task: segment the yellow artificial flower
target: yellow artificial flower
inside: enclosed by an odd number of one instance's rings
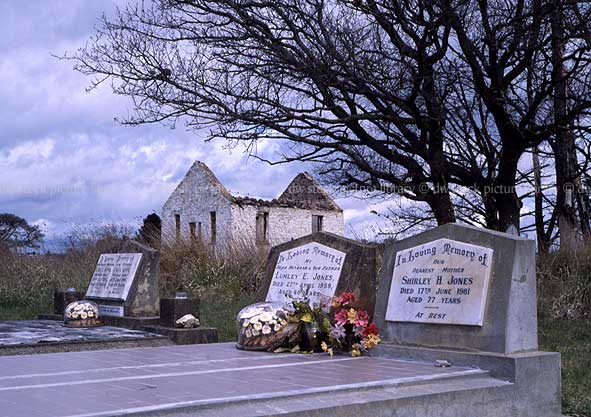
[[[309,313],[307,313],[303,315],[300,320],[304,322],[308,322],[308,323],[312,322],[312,315]]]
[[[321,348],[323,351],[324,352],[328,353],[332,358],[334,353],[332,347],[328,347],[327,343],[323,341],[321,344]]]
[[[377,335],[371,334],[363,341],[363,345],[365,349],[371,349],[377,345],[381,340],[379,336]]]
[[[354,344],[352,348],[351,355],[353,357],[357,357],[361,356],[361,352],[359,348],[359,344]]]
[[[357,311],[353,308],[352,308],[348,310],[347,315],[347,319],[349,322],[350,323],[354,323],[357,317]]]

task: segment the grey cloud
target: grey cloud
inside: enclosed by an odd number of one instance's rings
[[[298,172],[310,168],[304,164],[271,167],[264,163],[244,156],[241,147],[228,152],[223,143],[204,143],[199,132],[187,132],[180,126],[174,131],[162,126],[123,127],[113,120],[131,111],[131,102],[124,97],[114,96],[108,86],[89,93],[84,92],[90,80],[72,70],[72,63],[51,57],[80,47],[93,34],[93,27],[103,12],[112,13],[117,5],[125,5],[124,1],[53,0],[0,1],[0,52],[2,56],[0,63],[0,122],[0,212],[12,212],[44,225],[51,235],[62,232],[75,223],[102,221],[136,223],[151,211],[159,212],[165,200],[196,158],[206,162],[230,191],[268,198],[276,197]],[[345,200],[346,207],[361,207],[358,202]],[[278,147],[266,145],[266,150],[273,153]]]

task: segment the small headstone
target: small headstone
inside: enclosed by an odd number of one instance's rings
[[[460,224],[447,224],[400,241],[390,243],[386,246],[381,273],[374,320],[380,329],[383,340],[394,344],[506,353],[538,349],[537,331],[535,245],[533,241],[516,236]]]
[[[345,291],[351,291],[356,294],[359,307],[372,313],[375,300],[377,265],[377,246],[364,244],[326,232],[319,232],[273,247],[270,252],[258,300],[272,302],[290,302],[294,299],[308,297],[311,303],[317,305],[325,300],[329,301],[333,296]]]
[[[158,316],[159,308],[158,284],[159,270],[159,252],[134,241],[124,241],[116,244],[110,249],[109,253],[101,254],[87,291],[85,298],[96,302],[99,306],[99,312],[101,316],[131,317],[149,317]]]
[[[63,315],[66,307],[69,304],[76,301],[82,300],[84,296],[84,292],[80,292],[73,288],[69,288],[65,290],[61,289],[54,289],[54,314],[59,315]]]

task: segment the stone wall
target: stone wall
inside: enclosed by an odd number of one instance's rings
[[[256,244],[256,216],[259,211],[264,211],[268,212],[268,243],[273,246],[295,239],[305,236],[312,233],[312,215],[319,215],[323,216],[323,230],[339,235],[344,235],[344,227],[343,212],[331,211],[308,210],[285,207],[269,207],[259,208],[255,206],[242,206],[232,205],[232,232],[235,239],[250,245]]]
[[[206,244],[211,243],[211,212],[216,211],[216,228],[217,232],[216,249],[220,250],[232,246],[243,247],[243,245],[254,246],[261,243],[256,241],[257,213],[262,211],[268,213],[267,224],[267,245],[274,246],[312,233],[312,215],[323,216],[323,230],[339,235],[344,235],[344,223],[343,214],[321,188],[312,195],[317,199],[310,203],[314,209],[297,206],[298,201],[292,201],[285,197],[286,201],[268,201],[233,197],[225,188],[206,165],[197,161],[166,202],[162,211],[162,230],[163,242],[170,244],[176,241],[176,224],[175,215],[180,215],[180,238],[185,241],[191,238],[190,223],[195,223],[195,234],[198,239],[200,222],[202,242]],[[295,181],[299,178],[310,183],[306,189],[319,187],[307,174],[300,174]],[[326,196],[326,208],[318,203],[318,196]]]
[[[212,183],[207,167],[203,168],[196,163],[176,189],[164,205],[162,213],[162,230],[163,242],[172,243],[176,240],[176,230],[175,215],[180,213],[181,227],[181,239],[186,240],[190,239],[190,228],[189,223],[194,222],[196,226],[196,234],[198,234],[198,226],[201,222],[202,237],[204,243],[211,243],[211,225],[210,212],[216,211],[217,244],[222,245],[231,242],[231,205],[226,196],[227,191],[220,186],[216,186],[217,180]]]

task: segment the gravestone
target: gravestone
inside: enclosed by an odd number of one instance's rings
[[[396,322],[411,322],[482,326],[488,291],[493,249],[464,243],[448,239],[439,239],[430,243],[399,251],[394,262],[394,269],[386,313],[386,320]]]
[[[324,300],[329,301],[334,296],[346,291],[355,293],[358,307],[367,310],[371,316],[374,307],[377,269],[377,246],[364,244],[326,232],[317,232],[273,247],[269,255],[261,288],[257,298],[264,301],[287,302],[307,296],[312,304],[317,305]]]
[[[376,321],[386,339],[402,344],[413,344],[425,346],[457,348],[506,353],[538,349],[535,265],[535,242],[519,237],[457,224],[448,224],[401,241],[391,243],[386,247],[376,308]]]
[[[447,224],[403,240],[386,243],[374,316],[383,342],[371,352],[372,356],[413,361],[431,361],[436,365],[479,368],[489,373],[490,377],[472,381],[452,392],[444,403],[459,405],[457,415],[534,416],[560,416],[560,354],[538,351],[537,322],[535,242],[521,237],[460,224]],[[477,388],[480,382],[489,388]],[[438,411],[433,411],[429,416],[440,415]]]
[[[109,316],[114,317],[157,317],[159,310],[159,290],[158,286],[159,274],[159,252],[153,249],[134,241],[123,241],[115,244],[107,253],[101,254],[86,293],[86,299],[96,302],[99,306],[99,312],[101,317]]]

